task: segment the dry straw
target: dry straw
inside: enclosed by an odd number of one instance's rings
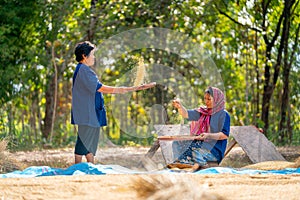
[[[16,170],[24,169],[26,167],[20,163],[19,162],[12,158],[11,154],[7,151],[7,141],[5,140],[1,140],[0,143],[0,173],[5,173],[10,172]]]
[[[134,86],[138,86],[144,83],[145,75],[146,75],[146,71],[144,63],[144,59],[142,58],[135,58],[138,59],[138,64],[136,73],[136,77],[134,82]]]
[[[7,146],[7,142],[5,140],[1,140],[3,141],[0,141],[0,155],[5,151],[6,151]]]
[[[132,184],[133,189],[137,192],[137,196],[141,199],[152,200],[168,200],[170,199],[175,200],[190,199],[213,200],[224,200],[224,198],[216,194],[209,191],[209,185],[202,185],[197,184],[192,180],[187,177],[181,176],[158,175],[160,176],[137,176],[133,181],[133,186]],[[197,185],[197,187],[194,186]]]

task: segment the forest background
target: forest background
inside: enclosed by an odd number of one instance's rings
[[[11,149],[43,147],[47,145],[55,148],[74,144],[76,137],[76,130],[70,123],[72,77],[75,66],[74,49],[76,43],[87,40],[99,45],[108,38],[128,30],[145,27],[160,27],[185,34],[196,44],[201,44],[217,66],[223,80],[227,103],[226,108],[231,116],[231,125],[254,125],[263,129],[266,136],[277,145],[300,145],[300,50],[299,46],[300,14],[299,0],[218,0],[214,1],[184,0],[117,0],[102,1],[98,0],[1,0],[0,9],[0,58],[1,62],[0,71],[0,139],[7,139]],[[149,113],[147,108],[154,104],[162,105],[166,111],[166,124],[178,124],[183,122],[170,103],[176,95],[169,88],[159,85],[154,88],[146,91],[132,93],[131,100],[121,113],[126,113],[124,117],[133,121],[139,125],[139,129],[132,129],[132,134],[123,131],[117,123],[126,123],[130,120],[116,122],[112,113],[119,112],[113,108],[114,95],[105,95],[108,124],[102,131],[107,138],[119,145],[150,145],[155,139],[155,134],[148,134]],[[117,85],[120,76],[132,71],[137,62],[136,58],[143,58],[145,63],[169,66],[185,77],[196,90],[200,104],[205,87],[205,77],[195,71],[189,62],[167,51],[160,49],[140,49],[121,56],[117,62],[108,64],[98,74],[105,85]],[[190,88],[182,88],[184,92]]]

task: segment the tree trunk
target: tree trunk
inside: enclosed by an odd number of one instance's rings
[[[271,87],[267,85],[266,84],[266,80],[265,82],[264,91],[262,103],[262,116],[261,118],[264,123],[264,132],[268,132],[267,131],[269,127],[269,116],[270,102],[273,91]]]
[[[289,102],[289,78],[290,68],[286,66],[284,66],[283,79],[284,83],[282,96],[281,109],[281,118],[279,126],[279,143],[284,144],[286,140],[287,139],[288,139],[289,130],[288,129],[287,119],[290,113],[289,112],[290,109],[288,108],[290,107]],[[289,143],[292,141],[288,141]]]
[[[87,39],[85,39],[92,42],[94,38],[95,32],[96,29],[95,29],[97,21],[97,18],[95,14],[94,14],[96,6],[98,0],[91,0],[91,6],[90,10],[91,10],[90,22],[90,26],[88,30],[87,31]]]
[[[284,50],[285,34],[287,28],[285,23],[281,30],[282,23],[290,9],[288,5],[287,0],[284,5],[284,9],[278,21],[274,36],[269,40],[266,35],[262,35],[266,44],[266,57],[265,61],[266,65],[264,75],[265,80],[264,83],[264,87],[262,107],[262,118],[261,118],[264,123],[264,130],[266,134],[269,127],[269,117],[270,101],[274,91],[279,76],[280,68],[282,60],[282,55]],[[269,64],[271,61],[271,56],[272,50],[275,45],[275,42],[279,35],[281,31],[281,36],[279,48],[278,47],[276,61],[272,70],[270,70],[272,66]],[[266,20],[268,12],[266,7],[269,5],[270,1],[266,4],[263,0],[263,20],[262,27],[265,32],[266,28]],[[271,71],[274,73],[271,75]]]
[[[298,37],[299,33],[300,25],[298,25],[296,32],[295,42],[293,46],[291,53],[289,57],[289,48],[288,43],[290,35],[291,15],[290,11],[293,5],[294,1],[287,1],[286,4],[288,4],[289,8],[288,12],[286,13],[286,17],[284,21],[284,25],[286,26],[285,38],[284,49],[284,56],[283,77],[283,89],[281,107],[281,119],[279,125],[279,141],[282,145],[286,142],[291,143],[292,134],[292,130],[290,122],[290,112],[289,93],[290,95],[289,86],[289,77],[291,68],[294,58],[295,53],[297,49],[298,41]]]
[[[271,50],[273,46],[269,45],[267,45],[266,56],[265,62],[267,63],[265,68],[264,75],[265,80],[264,81],[263,93],[262,106],[262,113],[261,118],[264,123],[264,130],[266,133],[269,127],[269,116],[270,102],[274,89],[275,86],[271,84],[271,75],[270,68],[271,68],[270,64],[268,64],[271,59]]]
[[[54,99],[55,81],[55,77],[53,76],[50,80],[50,82],[46,91],[46,97],[45,95],[46,101],[46,106],[45,104],[46,109],[45,112],[45,116],[43,120],[44,122],[44,124],[42,128],[42,138],[47,140],[48,139],[50,134],[51,134],[52,118],[54,110],[53,109],[54,103]]]
[[[57,67],[55,59],[55,45],[53,45],[52,48],[52,62],[54,69],[54,81],[53,79],[54,85],[53,104],[53,108],[51,121],[50,136],[50,143],[52,142],[54,127],[56,115],[57,102],[57,98],[58,82],[58,76]]]
[[[36,91],[34,91],[34,94],[32,96],[32,108],[30,114],[30,126],[33,131],[34,135],[34,139],[33,139],[36,143],[37,139],[37,113],[39,112],[38,109],[38,95]]]
[[[260,77],[258,61],[258,41],[257,32],[255,32],[255,47],[254,45],[255,51],[255,70],[257,82],[256,83],[256,93],[254,103],[254,108],[255,106],[253,117],[253,121],[255,126],[258,126],[257,119],[257,114],[260,113],[259,104],[260,106],[260,91],[259,86],[261,82],[260,81]],[[254,91],[253,94],[254,96]]]

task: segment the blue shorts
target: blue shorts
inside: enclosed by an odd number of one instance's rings
[[[98,144],[100,132],[100,127],[96,127],[98,128],[82,125],[78,125],[78,132],[77,139],[75,147],[75,154],[80,155],[86,155],[90,153],[91,153],[94,155],[96,155]]]

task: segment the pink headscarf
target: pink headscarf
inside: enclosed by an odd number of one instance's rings
[[[211,115],[212,115],[220,111],[225,109],[225,100],[223,92],[219,89],[214,87],[209,87],[205,92],[205,93],[209,93],[213,98],[213,108],[207,108],[206,106],[202,106],[196,110],[201,113],[200,119],[197,121],[192,121],[190,129],[190,134],[193,135],[198,135],[202,133],[209,132],[210,132],[210,121]]]

